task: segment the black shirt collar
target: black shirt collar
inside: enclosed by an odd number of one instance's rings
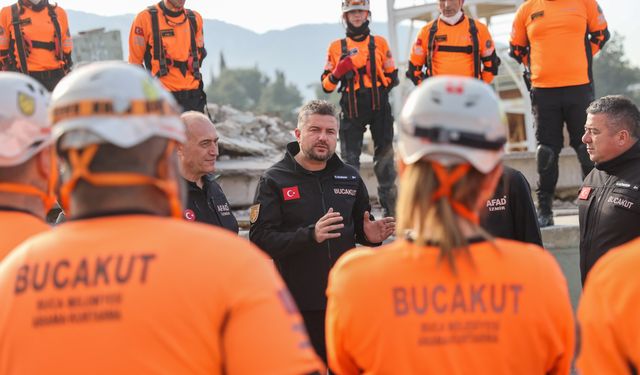
[[[609,173],[613,172],[617,170],[628,162],[633,160],[640,159],[640,141],[636,141],[636,142],[631,148],[615,158],[601,163],[595,163],[595,168]]]

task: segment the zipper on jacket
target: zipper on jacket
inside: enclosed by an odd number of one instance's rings
[[[603,183],[602,193],[600,196],[594,192],[593,200],[595,200],[594,208],[593,212],[587,211],[588,219],[585,224],[589,229],[586,240],[588,241],[587,244],[586,249],[592,250],[592,244],[593,234],[598,223],[601,215],[602,207],[606,199],[606,195],[610,192],[610,188],[609,184],[613,176],[609,175]],[[585,259],[585,269],[581,271],[584,273],[586,270],[587,265]],[[585,253],[585,258],[587,255]]]
[[[325,198],[324,194],[324,190],[322,186],[322,182],[320,178],[316,177],[317,179],[321,194],[321,198],[323,211],[323,216],[327,211]],[[326,240],[328,255],[328,259],[331,260],[332,258],[331,252],[330,239]]]

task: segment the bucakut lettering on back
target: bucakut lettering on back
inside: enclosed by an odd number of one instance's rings
[[[18,270],[15,281],[14,294],[20,294],[31,290],[38,292],[48,288],[59,289],[85,287],[93,287],[122,284],[133,282],[145,283],[153,261],[157,259],[155,253],[142,254],[114,255],[90,257],[84,257],[76,260],[63,259],[23,264]]]

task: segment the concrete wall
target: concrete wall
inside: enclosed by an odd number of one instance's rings
[[[73,36],[74,47],[72,55],[74,63],[82,63],[98,61],[113,60],[123,60],[123,55],[120,30],[114,30],[106,32],[103,29],[97,29],[95,30],[85,31]]]
[[[556,226],[544,228],[541,231],[545,248],[551,252],[555,257],[560,265],[567,280],[571,299],[574,309],[576,309],[582,289],[580,280],[579,261],[579,229],[578,225],[556,225]]]

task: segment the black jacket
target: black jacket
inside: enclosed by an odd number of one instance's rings
[[[344,252],[354,247],[357,242],[370,246],[375,246],[366,240],[363,230],[364,211],[370,211],[368,192],[358,172],[352,167],[345,164],[335,155],[328,160],[326,169],[319,172],[311,172],[304,169],[293,158],[299,151],[299,143],[293,142],[288,145],[285,157],[267,170],[260,180],[254,201],[260,207],[257,216],[252,215],[251,220],[250,239],[274,259],[277,267],[301,311],[325,310],[326,306],[326,289],[329,270]],[[330,208],[342,214],[344,227],[340,230],[341,236],[318,244],[312,236],[316,222],[327,213]]]
[[[531,243],[543,246],[536,213],[532,199],[529,184],[521,172],[504,165],[504,171],[492,198],[487,201],[485,209],[481,214],[481,226],[494,236],[504,238]]]
[[[224,193],[219,185],[215,180],[213,175],[206,175],[202,177],[203,181],[203,188],[201,189],[193,182],[185,180],[188,186],[188,195],[187,208],[184,213],[185,220],[201,222],[214,225],[225,228],[237,234],[239,230],[237,221],[231,210],[229,203]]]
[[[580,268],[583,285],[589,271],[600,257],[612,248],[616,247],[640,236],[640,141],[636,143],[632,148],[616,158],[603,163],[597,163],[594,168],[584,181],[578,197],[580,232]]]

